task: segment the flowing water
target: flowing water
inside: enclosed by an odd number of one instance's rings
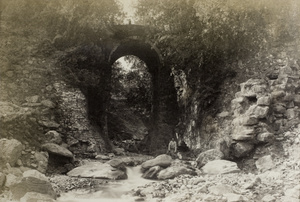
[[[109,201],[116,202],[127,202],[134,201],[134,198],[131,196],[125,194],[138,186],[142,186],[153,181],[142,178],[142,174],[140,170],[140,166],[135,167],[127,167],[127,171],[128,179],[126,180],[109,181],[107,184],[102,185],[96,189],[90,189],[92,190],[86,189],[74,190],[66,193],[62,193],[60,198],[58,198],[57,202],[111,202]]]

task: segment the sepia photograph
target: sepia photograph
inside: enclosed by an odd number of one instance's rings
[[[300,202],[300,0],[0,0],[0,202]]]

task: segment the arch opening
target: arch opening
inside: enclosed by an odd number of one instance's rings
[[[139,143],[149,134],[149,124],[152,108],[152,94],[153,90],[152,79],[152,75],[149,73],[148,68],[144,61],[133,55],[126,55],[115,61],[112,66],[111,85],[111,95],[109,112],[108,117],[108,123],[109,137],[115,145],[123,148],[128,151],[135,152],[139,152]]]
[[[176,99],[176,92],[173,81],[171,77],[171,68],[162,64],[160,55],[157,49],[150,44],[144,41],[130,38],[130,39],[121,40],[111,49],[108,60],[111,67],[110,79],[111,87],[113,87],[114,71],[113,66],[116,61],[124,56],[131,58],[133,56],[144,62],[144,72],[148,72],[148,86],[152,86],[147,91],[150,92],[151,98],[148,97],[146,102],[143,102],[144,107],[140,112],[144,110],[145,113],[139,113],[143,117],[138,120],[143,120],[145,126],[138,129],[136,122],[132,121],[131,127],[135,130],[143,133],[142,138],[138,138],[138,142],[132,141],[134,139],[133,135],[128,135],[124,130],[119,127],[119,130],[112,131],[125,122],[116,120],[121,118],[114,111],[121,111],[116,108],[112,110],[115,106],[119,105],[112,99],[117,94],[112,92],[109,109],[107,115],[108,119],[107,124],[108,131],[107,133],[110,138],[122,142],[125,140],[129,140],[128,146],[134,149],[130,151],[147,152],[163,151],[166,148],[171,136],[174,136],[174,128],[178,121],[178,107]],[[127,114],[127,117],[122,118],[122,120],[126,120],[125,123],[133,117]],[[137,100],[133,99],[131,105]],[[125,117],[127,113],[123,113]],[[117,141],[113,141],[114,145]],[[139,110],[134,111],[138,112]]]

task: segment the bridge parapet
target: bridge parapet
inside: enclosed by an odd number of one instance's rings
[[[129,25],[114,25],[110,27],[110,29],[113,33],[113,37],[117,39],[123,39],[132,37],[136,36],[137,37],[142,37],[146,36],[149,31],[154,30],[154,29],[148,26],[128,24]]]

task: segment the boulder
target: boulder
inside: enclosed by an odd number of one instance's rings
[[[276,104],[274,105],[273,106],[273,110],[275,113],[284,114],[286,113],[286,107],[284,105],[280,104]]]
[[[256,97],[261,94],[266,90],[266,85],[265,85],[263,80],[259,79],[249,79],[249,80],[245,82],[240,84],[241,90],[241,92],[242,96],[249,97]]]
[[[12,198],[15,200],[20,200],[26,193],[30,192],[34,192],[42,194],[49,195],[51,198],[56,199],[56,194],[51,184],[43,174],[33,171],[29,171],[28,173],[24,175],[23,179],[20,182],[13,185],[10,188],[12,194]]]
[[[113,149],[113,153],[118,156],[122,156],[125,155],[125,149],[123,148],[119,148],[117,147]]]
[[[247,116],[243,118],[243,125],[246,126],[252,126],[258,124],[258,120],[257,117],[251,116]]]
[[[231,135],[233,140],[246,141],[254,140],[255,136],[254,137],[255,132],[254,128],[250,127],[240,126],[239,127],[235,127],[233,131],[232,135]]]
[[[30,96],[25,98],[26,101],[30,103],[37,103],[39,101],[40,97],[37,95],[33,96]]]
[[[277,100],[281,98],[285,97],[286,94],[285,91],[281,90],[275,90],[277,91],[273,91],[271,94],[272,99],[277,99]]]
[[[200,168],[210,161],[223,159],[224,155],[220,150],[216,149],[210,149],[212,150],[208,150],[199,154],[196,160],[197,166],[199,168]]]
[[[41,126],[52,129],[56,129],[59,128],[60,124],[56,123],[55,121],[49,120],[39,120],[38,122]]]
[[[11,186],[20,182],[21,180],[21,178],[16,176],[16,175],[10,173],[6,175],[5,186],[6,187],[10,188]]]
[[[58,144],[58,145],[62,144],[62,141],[61,134],[56,131],[52,130],[49,131],[44,135],[45,139],[45,143],[51,143]]]
[[[197,175],[197,174],[194,169],[192,169],[186,166],[181,165],[177,166],[179,165],[175,166],[171,166],[167,168],[160,171],[157,176],[157,179],[162,180],[168,179],[172,179],[180,175],[186,174],[187,175],[193,175],[193,176]]]
[[[35,111],[29,108],[26,108],[20,107],[14,104],[7,102],[1,102],[0,100],[0,121],[4,123],[9,122],[21,117],[22,118],[27,116],[28,115],[32,114]]]
[[[240,172],[240,169],[238,168],[236,163],[234,162],[229,161],[225,160],[215,160],[208,162],[204,167],[203,165],[202,170],[204,173],[211,174],[220,174],[235,173]]]
[[[300,94],[296,94],[294,98],[294,102],[298,107],[300,104]]]
[[[95,159],[100,160],[111,160],[111,158],[109,156],[100,154],[98,155],[96,155]]]
[[[151,167],[156,166],[167,167],[171,165],[172,161],[172,157],[168,155],[164,154],[160,155],[153,159],[149,160],[145,162],[141,165],[142,169],[146,169],[145,170],[150,168]]]
[[[248,156],[253,149],[254,149],[254,145],[252,143],[244,142],[237,142],[237,143],[233,145],[232,150],[232,155],[238,158],[243,157],[244,157]]]
[[[258,170],[262,172],[266,171],[275,167],[275,163],[274,163],[272,158],[271,155],[266,155],[268,156],[264,156],[258,159],[255,163],[256,166]]]
[[[142,175],[143,178],[148,179],[157,179],[157,174],[163,169],[159,166],[154,166],[150,168]]]
[[[7,139],[0,139],[0,168],[4,168],[8,162],[11,166],[15,166],[17,161],[20,157],[22,153],[22,144],[18,141],[14,139],[9,140]]]
[[[23,178],[31,177],[46,181],[49,179],[43,174],[36,170],[32,169],[30,170],[28,170],[23,173]]]
[[[288,117],[286,118],[290,120],[295,118],[296,116],[295,110],[293,109],[287,109],[285,113],[285,116]]]
[[[252,105],[254,106],[250,106],[246,113],[253,117],[255,117],[259,119],[265,118],[268,114],[269,110],[269,107],[267,106],[262,106]]]
[[[116,168],[123,171],[126,171],[125,163],[121,160],[119,159],[113,159],[111,160],[107,161],[109,162],[105,162],[114,168]]]
[[[29,192],[25,194],[20,200],[20,202],[55,202],[55,201],[51,196],[44,194],[42,194],[34,192]]]
[[[42,100],[41,103],[43,106],[47,107],[52,109],[55,108],[56,104],[55,106],[55,103],[50,100]]]
[[[96,162],[90,162],[82,166],[75,168],[67,173],[68,176],[75,177],[95,178],[100,179],[109,179],[116,180],[123,179],[127,179],[127,174],[123,171],[113,167],[110,165],[106,163]]]
[[[273,142],[275,138],[274,134],[269,132],[264,132],[266,133],[261,133],[257,135],[257,139],[259,142],[266,143]]]
[[[227,111],[224,111],[216,115],[219,116],[217,117],[224,118],[230,115],[231,114]]]
[[[269,106],[271,104],[271,100],[270,96],[265,96],[258,98],[257,103],[258,106]]]
[[[43,173],[47,173],[46,172],[48,166],[48,162],[49,156],[47,152],[37,152],[34,154],[34,158],[36,162],[37,168],[36,168],[39,172]]]
[[[72,152],[71,152],[67,149],[63,147],[53,143],[47,143],[42,145],[42,148],[50,153],[60,156],[66,157],[69,158],[73,158],[73,156]]]

